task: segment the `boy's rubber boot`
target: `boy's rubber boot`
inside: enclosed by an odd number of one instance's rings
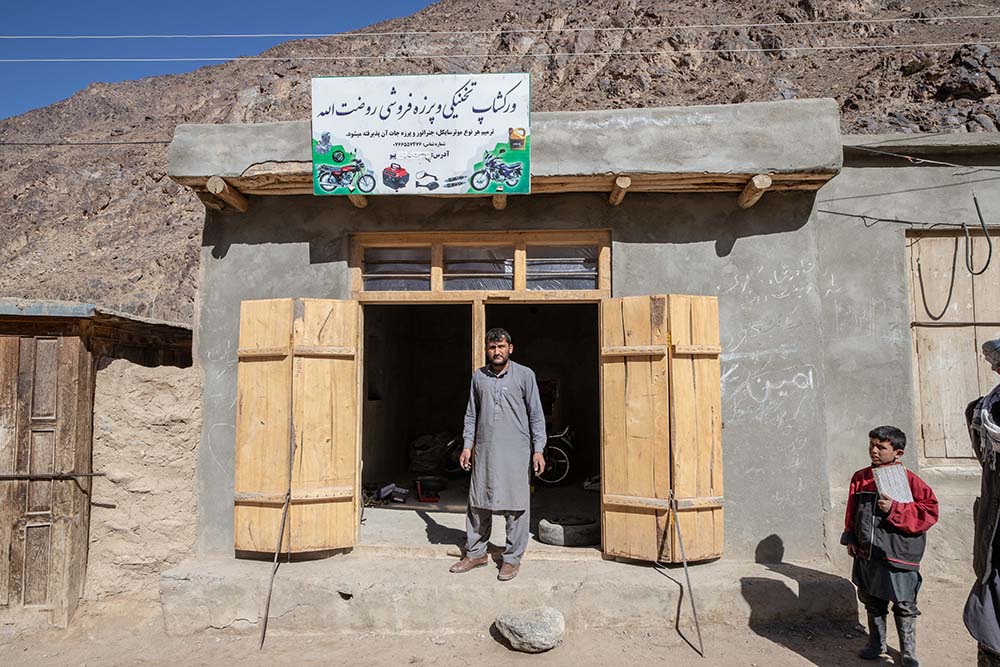
[[[901,667],[919,667],[919,663],[916,657],[916,639],[915,635],[916,617],[912,616],[904,617],[896,616],[895,621],[900,645]]]
[[[859,657],[866,660],[877,660],[886,650],[886,615],[877,615],[868,613],[868,621],[869,639],[867,645],[857,653]]]

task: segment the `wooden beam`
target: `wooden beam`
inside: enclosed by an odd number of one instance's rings
[[[492,197],[492,203],[493,207],[497,210],[505,210],[507,203],[507,195],[503,194],[494,194]]]
[[[241,177],[227,177],[227,182],[245,195],[302,195],[313,194],[311,162],[296,163],[263,163],[247,170]],[[628,176],[631,182],[628,192],[741,192],[755,174],[726,173],[638,173]],[[618,177],[613,174],[592,174],[588,175],[564,175],[532,176],[531,181],[531,194],[581,192],[611,192]],[[772,191],[800,190],[816,191],[837,174],[834,172],[792,172],[770,174]],[[208,176],[171,176],[173,180],[187,187],[204,188]],[[456,195],[426,195],[449,198],[491,195]]]
[[[621,204],[632,182],[630,177],[626,176],[618,176],[614,181],[609,198],[609,204],[613,206],[617,206]]]
[[[763,196],[764,192],[771,188],[773,182],[771,176],[764,174],[759,174],[752,177],[746,185],[737,200],[738,206],[745,209],[754,205]]]
[[[225,203],[220,199],[206,190],[197,190],[196,193],[199,198],[205,206],[207,208],[216,211],[222,211],[225,207]]]
[[[357,208],[362,209],[367,207],[368,203],[367,196],[360,194],[348,194],[347,196],[350,202]]]
[[[206,183],[206,188],[208,192],[217,197],[236,210],[242,213],[248,211],[248,203],[245,197],[236,188],[231,186],[221,176],[211,176]]]

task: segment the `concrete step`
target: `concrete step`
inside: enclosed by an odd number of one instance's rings
[[[689,601],[681,592],[684,569],[590,559],[525,558],[519,577],[509,582],[496,581],[496,569],[489,565],[458,576],[447,571],[454,559],[441,552],[431,556],[362,550],[321,560],[281,564],[275,579],[268,632],[335,632],[436,633],[486,630],[497,616],[505,611],[550,605],[564,612],[569,629],[649,629],[679,622],[686,627],[693,625]],[[839,574],[831,574],[815,564],[762,564],[724,560],[690,567],[690,575],[701,624],[747,625],[773,622],[854,621],[858,616],[853,584]],[[161,576],[161,601],[167,633],[185,635],[213,629],[253,631],[258,627],[266,596],[271,563],[259,561],[228,559],[186,561]]]

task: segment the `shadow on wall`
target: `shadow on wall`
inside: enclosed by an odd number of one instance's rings
[[[808,632],[801,625],[821,623],[841,636],[857,627],[857,606],[855,588],[848,579],[817,570],[783,562],[784,545],[780,536],[771,534],[756,546],[755,560],[771,571],[794,580],[798,586],[797,594],[786,584],[771,578],[745,577],[741,579],[741,593],[751,609],[749,626],[755,633],[799,654],[812,664],[862,665],[867,663],[855,657],[855,644],[863,642],[863,634],[852,642],[846,642],[843,656],[830,655],[829,644],[813,642]]]
[[[738,208],[735,194],[727,193],[674,195],[631,194],[627,201],[636,212],[639,201],[647,200],[646,213],[637,213],[635,223],[615,229],[614,242],[629,243],[686,244],[714,241],[716,257],[726,257],[731,253],[738,239],[743,238],[792,232],[803,228],[811,216],[816,199],[816,192],[766,193],[759,203],[748,209]],[[662,212],[652,215],[652,208]]]
[[[816,192],[790,192],[768,193],[751,209],[741,209],[736,205],[737,193],[630,193],[624,206],[610,207],[604,193],[547,194],[511,197],[505,211],[494,210],[489,197],[456,199],[404,196],[383,196],[363,210],[354,207],[343,197],[277,196],[253,197],[248,213],[207,212],[201,245],[211,249],[214,259],[224,259],[232,245],[309,243],[311,264],[346,261],[348,250],[346,239],[351,232],[472,230],[504,232],[513,229],[583,229],[614,228],[615,241],[630,243],[690,243],[714,241],[717,257],[727,256],[739,238],[788,232],[802,228],[810,217],[816,197]]]

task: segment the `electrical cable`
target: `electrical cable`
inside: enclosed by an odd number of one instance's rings
[[[958,15],[923,17],[900,17],[857,19],[843,19],[746,23],[694,24],[681,24],[654,26],[613,26],[609,27],[595,26],[548,28],[521,28],[486,30],[426,30],[325,33],[262,33],[164,34],[48,35],[0,35],[0,40],[114,40],[137,39],[237,39],[270,38],[308,39],[315,38],[350,38],[384,36],[447,35],[454,36],[508,34],[536,34],[574,32],[622,32],[633,31],[763,28],[868,24],[922,23],[939,21],[991,20],[1000,19],[1000,15]]]
[[[0,63],[154,63],[181,62],[259,62],[380,60],[478,58],[538,58],[600,56],[605,57],[704,54],[768,53],[816,51],[874,51],[900,49],[925,49],[1000,45],[1000,41],[958,42],[891,44],[871,44],[757,48],[656,50],[630,51],[555,52],[518,54],[488,53],[467,54],[445,53],[429,53],[382,55],[299,56],[167,57],[47,58],[10,58],[0,59]]]
[[[973,198],[978,218],[983,231],[988,248],[988,252],[986,262],[982,268],[977,271],[973,269],[972,247],[972,243],[966,223],[962,222],[962,227],[965,237],[965,255],[966,267],[972,276],[977,276],[983,274],[989,267],[993,253],[993,247],[988,228],[982,215],[978,199],[973,192]]]
[[[931,164],[975,171],[985,171],[1000,172],[1000,168],[972,166],[924,158],[875,149],[859,145],[844,146],[848,150],[859,150],[877,154],[905,159],[914,164]]]

